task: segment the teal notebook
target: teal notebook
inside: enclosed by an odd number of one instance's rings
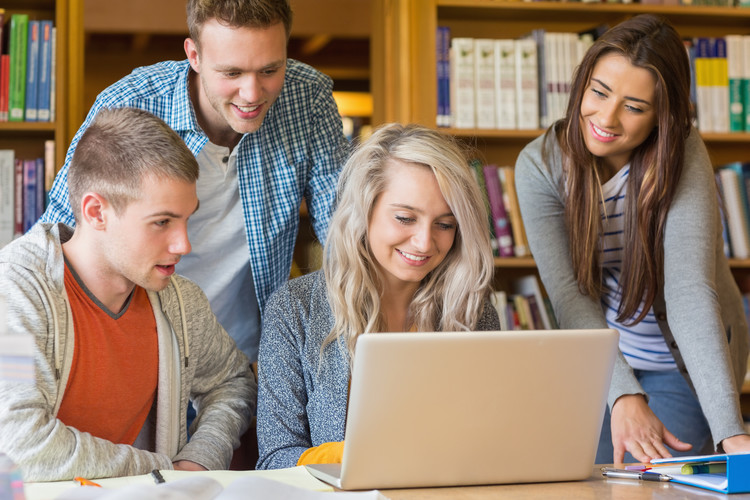
[[[698,464],[710,462],[726,462],[726,473],[707,473],[687,474],[669,473],[671,481],[729,494],[734,493],[745,493],[750,492],[750,453],[743,453],[739,454],[731,454],[688,456],[658,459],[651,460],[651,464]]]

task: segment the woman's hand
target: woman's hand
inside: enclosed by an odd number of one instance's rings
[[[671,433],[655,415],[648,405],[643,395],[637,394],[620,396],[615,403],[611,411],[611,428],[614,453],[613,457],[614,463],[619,464],[623,463],[624,455],[626,451],[630,452],[637,461],[647,464],[651,459],[672,457],[665,445],[679,451],[686,451],[692,448],[692,445],[681,441]]]
[[[750,435],[741,434],[724,439],[721,443],[723,449],[725,453],[750,452]]]

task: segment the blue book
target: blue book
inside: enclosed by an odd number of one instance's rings
[[[23,233],[26,233],[34,224],[37,220],[36,212],[37,210],[37,185],[36,160],[23,160]]]
[[[38,88],[39,54],[40,24],[38,20],[29,20],[28,25],[27,59],[26,72],[25,112],[25,121],[37,121],[37,102]]]
[[[37,109],[37,121],[50,122],[50,101],[52,90],[51,86],[52,52],[52,40],[53,24],[51,20],[41,20],[40,25],[39,70],[38,86]]]

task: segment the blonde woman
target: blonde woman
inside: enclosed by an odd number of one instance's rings
[[[345,166],[339,182],[338,203],[327,238],[322,270],[288,282],[273,294],[265,311],[259,358],[259,396],[258,419],[259,469],[284,468],[300,464],[341,462],[350,372],[357,335],[372,332],[498,330],[500,321],[488,299],[493,268],[486,212],[478,185],[460,149],[450,138],[422,126],[392,124],[382,127],[357,149]]]

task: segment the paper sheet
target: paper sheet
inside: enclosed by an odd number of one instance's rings
[[[157,497],[148,497],[149,492],[159,494],[167,494],[170,496],[157,496],[161,500],[181,500],[185,498],[195,500],[197,492],[205,490],[204,495],[209,495],[218,485],[221,496],[206,496],[202,498],[217,498],[221,500],[232,500],[236,498],[247,498],[250,488],[269,487],[273,488],[294,487],[294,498],[308,498],[312,500],[323,500],[330,495],[319,496],[315,493],[334,491],[331,487],[310,475],[302,466],[287,469],[256,471],[218,471],[196,472],[165,470],[160,471],[166,481],[165,485],[191,479],[187,483],[173,486],[166,490],[158,490],[153,478],[150,474],[144,475],[94,480],[103,488],[82,487],[71,481],[39,483],[25,483],[26,500],[42,500],[103,498],[114,500],[118,498],[138,498],[144,500]],[[351,500],[374,500],[380,498],[376,492],[364,492],[367,494],[355,493],[336,493],[335,500],[345,500],[352,494]],[[128,496],[99,496],[105,493],[113,493],[126,488],[135,488],[127,492]],[[260,492],[256,498],[292,498],[289,496],[265,496]],[[190,496],[183,497],[182,485],[192,490]],[[273,481],[252,481],[256,478]],[[241,492],[241,496],[234,494],[234,490]]]

